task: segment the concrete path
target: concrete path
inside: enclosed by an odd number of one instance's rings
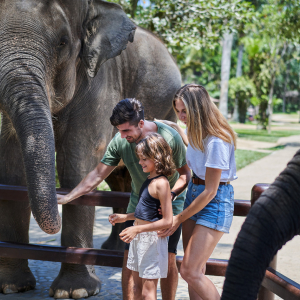
[[[240,199],[249,200],[252,186],[257,183],[271,183],[285,167],[287,163],[293,156],[300,147],[300,136],[295,136],[283,139],[278,142],[289,145],[281,150],[275,151],[260,160],[255,162],[240,170],[237,174],[239,178],[233,184],[235,191],[235,199]],[[54,299],[48,296],[48,292],[50,285],[59,272],[60,264],[58,263],[35,261],[30,261],[31,268],[37,280],[37,286],[35,290],[24,293],[7,295],[0,294],[0,299]],[[300,237],[297,236],[280,250],[278,256],[278,271],[297,282],[300,282],[300,254],[298,249],[300,248]],[[104,299],[108,300],[117,299],[122,299],[121,281],[121,269],[117,268],[103,267],[96,267],[96,273],[102,281],[102,290],[98,295],[88,299]],[[211,258],[229,259],[233,244],[245,218],[241,217],[234,217],[233,223],[230,233],[223,236],[213,253]],[[94,232],[94,247],[99,248],[110,232],[110,225],[107,218],[111,212],[111,208],[97,208]],[[40,230],[32,217],[30,228],[30,243],[37,243],[51,245],[60,245],[60,233],[52,236],[46,234]],[[184,280],[180,278],[176,298],[178,300],[188,300],[187,286]],[[210,276],[221,294],[224,279],[223,277]],[[178,255],[183,255],[182,243],[180,242],[178,251]],[[260,145],[253,143],[249,149],[258,149]],[[158,299],[162,298],[159,290]]]

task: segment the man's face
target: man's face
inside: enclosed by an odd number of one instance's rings
[[[140,141],[141,140],[143,131],[142,130],[144,123],[143,119],[142,121],[141,119],[138,125],[139,126],[130,125],[129,122],[116,126],[119,131],[121,135],[121,138],[126,138],[126,140],[130,143],[136,143]]]

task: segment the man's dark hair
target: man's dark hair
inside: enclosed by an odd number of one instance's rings
[[[114,107],[110,121],[113,126],[118,126],[127,122],[131,125],[133,125],[137,127],[140,120],[144,120],[144,109],[142,105],[139,101],[134,98],[127,98],[122,100]]]

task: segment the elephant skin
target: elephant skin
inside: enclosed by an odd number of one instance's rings
[[[286,168],[260,197],[252,207],[239,233],[233,248],[226,273],[223,291],[221,299],[226,300],[242,299],[253,300],[257,299],[258,292],[267,268],[275,255],[282,247],[287,242],[300,232],[300,152],[299,150],[288,164]]]
[[[93,207],[64,205],[61,221],[58,211],[55,186],[55,150],[60,187],[72,189],[99,163],[114,132],[109,120],[113,108],[122,98],[135,97],[144,104],[147,119],[160,118],[175,119],[171,104],[173,96],[181,84],[180,73],[174,61],[162,43],[152,34],[135,26],[117,4],[96,0],[0,0],[0,110],[2,114],[0,144],[0,184],[27,186],[30,205],[20,202],[0,201],[0,240],[28,243],[29,239],[28,232],[31,211],[42,230],[52,235],[62,229],[60,243],[64,246],[93,248],[93,229],[95,209]],[[79,298],[94,295],[100,291],[101,285],[92,266],[66,264],[62,264],[59,275],[51,285],[50,294],[56,298]],[[26,291],[34,288],[36,281],[28,266],[27,260],[0,258],[0,292],[7,293]],[[111,187],[121,190],[128,189],[128,182],[112,183],[116,172],[110,175]]]

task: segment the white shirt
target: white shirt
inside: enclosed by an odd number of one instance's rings
[[[217,137],[209,135],[203,140],[204,152],[197,149],[193,149],[189,143],[188,145],[186,155],[186,160],[189,167],[201,179],[205,180],[206,167],[214,168],[222,170],[220,182],[224,182],[231,181],[237,179],[236,170],[236,166],[234,154],[234,147],[233,143],[228,143]]]

